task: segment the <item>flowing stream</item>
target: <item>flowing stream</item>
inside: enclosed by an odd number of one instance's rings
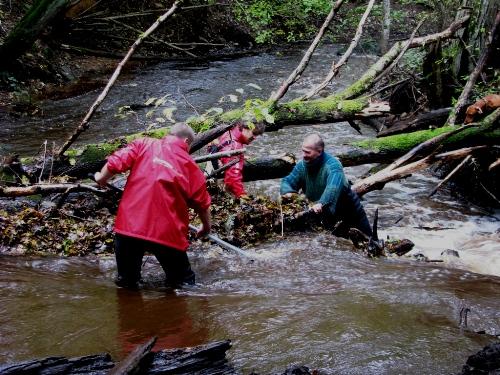
[[[238,371],[268,373],[282,372],[289,364],[301,364],[333,374],[439,374],[459,372],[466,359],[500,334],[500,213],[489,214],[450,197],[444,189],[431,198],[426,197],[439,180],[425,173],[388,185],[383,190],[367,194],[363,202],[370,218],[378,206],[380,213],[380,237],[410,238],[417,245],[408,257],[369,259],[355,252],[349,242],[326,234],[287,234],[277,242],[260,244],[248,250],[261,254],[253,262],[209,245],[194,245],[190,255],[198,280],[197,286],[175,291],[159,288],[162,273],[154,259],[148,259],[143,268],[147,285],[140,293],[117,289],[113,284],[114,262],[112,258],[91,259],[27,258],[0,257],[0,363],[53,355],[76,356],[108,351],[118,361],[136,345],[155,335],[159,336],[157,349],[190,346],[228,338],[234,343],[227,355]],[[213,106],[230,106],[229,94],[246,97],[266,97],[296,65],[301,56],[301,50],[284,54],[269,54],[213,63],[205,70],[178,70],[170,64],[162,64],[142,70],[131,80],[119,82],[110,94],[80,142],[95,141],[145,129],[149,121],[144,115],[153,108],[142,109],[123,121],[114,117],[117,107],[144,103],[148,98],[169,95],[165,107],[177,107],[174,116],[179,121]],[[1,152],[17,152],[23,155],[35,155],[44,139],[58,143],[70,133],[99,93],[93,92],[74,99],[44,103],[42,120],[31,121],[0,118]],[[250,145],[249,155],[270,155],[286,152],[299,153],[301,140],[311,127],[297,126],[266,134]],[[324,135],[328,152],[335,154],[345,151],[349,141],[373,135],[372,130],[363,127],[363,135],[359,135],[345,123],[312,126]],[[324,46],[290,96],[300,94],[323,77],[337,51],[335,46]],[[353,57],[332,89],[339,90],[359,76],[374,59],[359,54]],[[249,183],[250,193],[264,193],[277,198],[279,180]],[[458,316],[461,307],[470,307],[469,331],[485,330],[488,336],[459,329]],[[370,166],[345,169],[351,181],[360,177]],[[419,253],[441,263],[418,262],[413,255]],[[442,254],[445,249],[458,250],[459,257]],[[225,95],[225,102],[217,103]]]

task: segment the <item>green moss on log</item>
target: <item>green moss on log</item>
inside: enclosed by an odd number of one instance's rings
[[[89,144],[80,149],[70,149],[64,154],[71,158],[78,158],[79,163],[93,162],[103,160],[114,151],[138,138],[146,136],[159,139],[168,134],[169,128],[163,127],[165,128],[161,128],[117,138],[107,142],[96,144]]]
[[[448,126],[430,130],[425,130],[391,136],[382,138],[366,140],[352,143],[352,145],[358,147],[375,151],[395,151],[404,153],[421,143],[437,136],[455,129],[455,126]],[[481,142],[486,143],[496,143],[500,138],[500,130],[491,122],[486,119],[482,126],[472,126],[459,133],[452,136],[444,141],[443,144],[450,145],[460,145],[475,144],[474,140],[476,139]]]
[[[427,140],[453,129],[453,127],[444,127],[431,130],[425,130],[409,133],[374,139],[370,139],[353,143],[353,145],[364,149],[369,149],[375,151],[406,151]]]
[[[302,123],[310,121],[326,121],[330,119],[350,118],[364,109],[368,104],[368,99],[343,100],[339,99],[337,95],[333,95],[323,98],[314,100],[304,101],[295,100],[275,107],[273,113],[275,125],[270,126],[270,128],[280,127],[281,124],[294,123]],[[258,112],[250,108],[245,109],[240,108],[226,112],[217,116],[209,117],[201,116],[189,119],[187,122],[197,133],[205,131],[222,123],[230,123],[242,120],[246,112]],[[258,110],[263,110],[261,105]],[[269,103],[270,109],[273,103]]]

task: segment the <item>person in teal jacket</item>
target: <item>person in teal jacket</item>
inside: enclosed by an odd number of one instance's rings
[[[295,193],[302,191],[310,201],[315,202],[311,208],[315,213],[323,215],[324,221],[334,227],[336,223],[342,222],[334,233],[341,236],[346,236],[346,231],[350,228],[357,228],[368,236],[373,235],[366,214],[356,193],[351,190],[350,185],[345,175],[340,161],[335,157],[324,152],[324,142],[319,134],[314,133],[307,136],[304,140],[302,146],[303,160],[299,161],[290,174],[281,181],[281,195],[285,198],[289,198]]]

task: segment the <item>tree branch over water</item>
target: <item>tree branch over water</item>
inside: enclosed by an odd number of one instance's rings
[[[142,34],[139,37],[134,43],[124,58],[118,65],[103,91],[92,105],[84,118],[74,133],[70,136],[59,150],[58,153],[58,157],[62,157],[64,154],[77,138],[82,133],[89,127],[89,122],[95,112],[105,98],[116,81],[123,67],[144,39],[157,29],[159,25],[175,12],[181,0],[179,0],[174,2],[171,8],[161,16]]]

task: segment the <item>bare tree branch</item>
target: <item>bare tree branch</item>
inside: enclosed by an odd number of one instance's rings
[[[453,160],[462,158],[480,149],[484,149],[488,146],[479,146],[460,149],[436,155],[432,154],[426,157],[409,164],[403,166],[392,170],[387,170],[385,169],[359,181],[353,185],[353,190],[360,196],[361,196],[373,190],[380,189],[388,182],[404,178],[409,176],[413,173],[427,168],[435,162],[439,160]]]
[[[279,101],[286,93],[291,85],[298,80],[300,76],[307,66],[317,46],[321,40],[328,26],[331,22],[333,18],[342,4],[344,0],[338,0],[333,6],[324,22],[313,41],[304,55],[300,63],[290,75],[282,84],[278,90],[270,96],[269,100],[275,103]],[[375,0],[371,0],[372,2]]]
[[[374,83],[378,82],[392,70],[403,56],[409,47],[415,36],[418,30],[421,26],[425,20],[427,18],[425,18],[421,20],[413,31],[410,37],[401,51],[395,60],[381,73],[374,79]]]
[[[428,197],[430,197],[434,195],[441,186],[451,179],[451,177],[457,173],[472,157],[472,155],[468,155],[464,160],[447,175],[429,194]]]
[[[176,50],[180,51],[194,58],[197,58],[198,56],[176,45],[155,37],[151,37],[151,39],[157,42],[164,44],[169,47]],[[114,19],[109,19],[109,21],[128,29],[139,33],[141,35],[142,31],[133,27],[130,26],[122,22],[118,21]]]
[[[157,19],[155,23],[150,26],[144,33],[140,35],[121,62],[118,65],[103,91],[92,105],[84,118],[76,130],[65,142],[58,152],[58,157],[61,157],[67,149],[71,146],[81,133],[85,131],[89,126],[89,121],[97,109],[109,92],[109,91],[117,79],[123,67],[143,40],[156,30],[160,24],[177,10],[179,2],[183,0],[177,0],[167,12]]]
[[[55,193],[63,193],[71,191],[89,191],[102,194],[104,191],[99,189],[97,184],[34,184],[34,185],[18,187],[5,187],[0,186],[0,197],[18,197],[39,194],[45,195]]]
[[[322,83],[310,90],[307,94],[300,98],[300,100],[306,100],[317,94],[321,90],[328,85],[331,81],[338,73],[340,69],[347,61],[360,39],[363,31],[363,27],[373,7],[375,0],[370,0],[370,1],[359,23],[354,37],[349,47],[336,65],[333,61],[331,70]]]

